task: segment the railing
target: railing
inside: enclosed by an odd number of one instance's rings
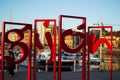
[[[62,62],[61,67],[62,65],[61,69],[62,67],[62,71],[71,71],[75,72],[76,70],[76,60],[70,60],[64,59],[66,60],[62,60],[61,64]],[[46,71],[46,72],[54,70],[53,69],[53,63],[52,63],[48,65],[46,65],[46,62],[49,60],[39,60],[41,61],[37,61],[37,66],[38,72],[41,71]],[[56,69],[57,67],[56,71],[58,68],[58,60],[56,60]]]
[[[102,70],[103,71],[109,71],[110,70],[110,66],[109,62],[110,64],[110,59],[103,59],[102,62],[102,66],[101,64]],[[113,58],[113,62],[112,63],[113,67],[113,71],[115,71],[118,70],[116,71],[120,70],[120,59],[118,58]]]

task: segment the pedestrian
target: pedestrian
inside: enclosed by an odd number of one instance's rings
[[[8,70],[8,72],[10,76],[14,76],[14,74],[15,64],[13,64],[9,62],[7,62]],[[9,50],[8,52],[8,56],[13,60],[15,60],[14,54],[12,50]]]

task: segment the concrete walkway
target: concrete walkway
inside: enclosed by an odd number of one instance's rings
[[[62,72],[62,80],[82,80],[81,76],[81,72]],[[91,78],[90,76],[91,79],[89,80],[110,80],[109,72],[91,72]],[[5,79],[3,80],[27,80],[27,72],[25,71],[21,71],[23,72],[16,72],[15,75],[16,76],[10,77],[6,71],[5,73]],[[37,76],[36,77],[37,79],[35,80],[53,80],[52,77],[52,72],[37,72]],[[120,71],[116,71],[114,72],[113,73],[113,80],[120,80]]]

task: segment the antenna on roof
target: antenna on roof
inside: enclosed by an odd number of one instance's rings
[[[12,23],[12,9],[10,12],[10,20]],[[10,29],[12,29],[12,26],[10,26]]]

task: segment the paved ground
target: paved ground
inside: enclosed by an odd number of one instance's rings
[[[25,66],[20,66],[19,71],[17,72],[15,72],[15,76],[12,77],[8,75],[8,72],[5,72],[4,80],[27,80],[27,67]],[[83,73],[79,72],[75,72],[69,71],[65,72],[66,71],[62,72],[62,80],[82,80],[81,74]],[[107,72],[93,71],[95,72],[91,72],[90,80],[110,80],[110,75],[109,77],[110,73],[111,72]],[[52,77],[52,72],[37,72],[36,80],[53,80]],[[120,71],[114,71],[113,74],[113,80],[120,80]],[[1,76],[0,75],[0,80],[1,80]],[[56,75],[57,77],[58,72]],[[31,80],[33,80],[32,78]],[[58,80],[57,78],[56,80]]]
[[[62,72],[62,80],[81,80],[81,72]],[[23,72],[16,72],[15,75],[16,76],[10,77],[7,72],[5,72],[5,80],[27,80],[27,72],[25,71],[21,71]],[[110,80],[109,77],[109,72],[91,72],[91,79],[89,80]],[[37,80],[52,80],[52,72],[37,72],[37,78],[36,76]],[[117,72],[113,72],[113,80],[120,80],[120,71],[115,71]]]

